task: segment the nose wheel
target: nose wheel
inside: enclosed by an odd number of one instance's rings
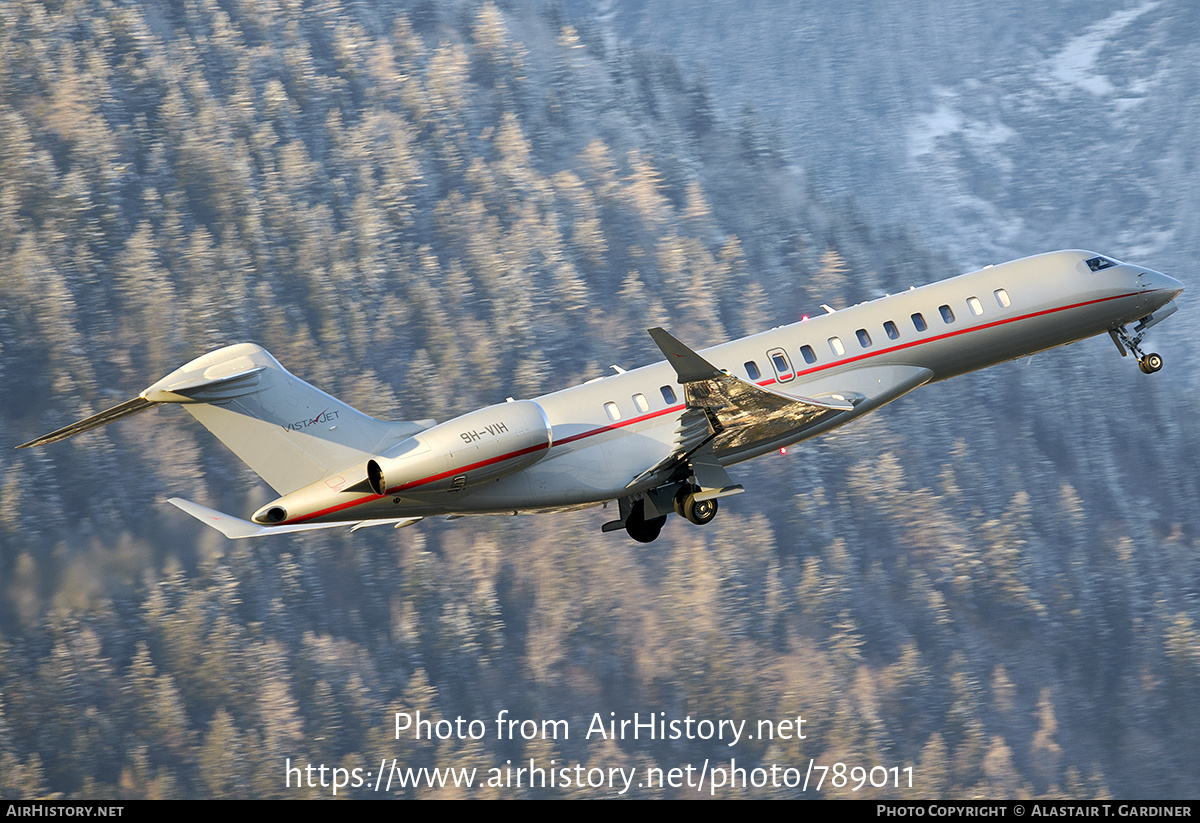
[[[1140,346],[1146,330],[1150,324],[1140,325],[1138,334],[1130,335],[1124,325],[1109,330],[1109,334],[1123,357],[1131,351],[1136,358],[1140,369],[1144,374],[1152,374],[1161,370],[1164,364],[1163,358],[1158,353],[1143,353]]]
[[[1160,370],[1163,366],[1163,359],[1158,353],[1149,353],[1140,357],[1138,361],[1140,370],[1147,374],[1151,374]]]

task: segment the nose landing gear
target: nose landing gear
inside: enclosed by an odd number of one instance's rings
[[[1164,364],[1163,358],[1158,353],[1143,353],[1140,344],[1146,332],[1153,323],[1146,323],[1151,318],[1144,318],[1135,328],[1135,332],[1132,336],[1123,325],[1110,329],[1109,334],[1123,357],[1132,352],[1136,358],[1141,371],[1146,374],[1150,374],[1160,371]]]

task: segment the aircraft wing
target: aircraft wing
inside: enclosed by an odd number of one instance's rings
[[[819,399],[791,396],[756,385],[720,370],[661,328],[651,328],[649,333],[675,370],[684,389],[686,408],[681,417],[672,454],[634,479],[634,485],[656,475],[669,473],[688,460],[703,488],[731,487],[715,456],[716,452],[735,451],[750,445],[783,437],[835,414],[853,410],[855,405],[840,396]]]
[[[736,450],[753,443],[785,436],[836,413],[854,410],[854,405],[843,398],[835,397],[818,399],[789,396],[751,383],[732,375],[722,373],[715,377],[683,384],[688,409],[701,408],[714,424],[714,448],[719,451]]]
[[[378,520],[308,523],[277,526],[262,526],[180,498],[169,498],[168,502],[205,524],[219,531],[228,538],[234,539],[348,526],[353,531],[375,525],[393,524],[397,528],[409,525],[423,519],[418,517],[383,519]]]

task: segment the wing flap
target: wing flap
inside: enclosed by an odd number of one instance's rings
[[[744,492],[744,487],[739,484],[735,484],[717,458],[713,450],[713,445],[711,440],[690,455],[689,464],[696,482],[701,490],[694,495],[697,500],[713,499],[730,496]]]

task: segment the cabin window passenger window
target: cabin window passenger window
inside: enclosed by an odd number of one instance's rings
[[[845,355],[845,349],[843,344],[839,337],[832,337],[827,340],[831,349],[835,355],[840,356]]]
[[[645,395],[637,392],[632,398],[638,411],[643,412],[649,412],[649,404]]]
[[[946,324],[950,324],[954,322],[955,318],[953,311],[949,305],[943,305],[939,307],[939,311],[943,320]]]
[[[894,322],[889,320],[884,322],[883,326],[888,338],[894,340],[899,338],[900,334],[898,328]]]
[[[621,419],[620,411],[616,404],[610,401],[605,403],[604,407],[610,419],[614,421],[617,421]]]
[[[910,317],[917,332],[923,332],[927,330],[927,324],[922,314],[920,313],[915,313]]]
[[[747,361],[744,365],[749,378],[752,380],[757,381],[761,376],[759,369],[754,361]]]
[[[1005,289],[1002,288],[995,290],[994,295],[1000,307],[1005,308],[1011,306],[1011,301],[1007,292]]]
[[[661,386],[661,393],[665,402],[668,406],[676,403],[676,395],[673,389],[668,385]]]
[[[856,335],[860,344],[864,348],[869,348],[871,345],[871,339],[867,329],[860,329],[856,331]]]
[[[811,364],[815,363],[817,359],[814,351],[810,345],[803,345],[800,349],[801,354],[806,363]]]
[[[778,377],[780,381],[790,380],[793,376],[790,364],[785,353],[781,350],[773,350],[767,353],[775,369]]]
[[[972,314],[978,316],[983,314],[983,308],[981,303],[977,297],[973,296],[967,299],[967,304]]]

